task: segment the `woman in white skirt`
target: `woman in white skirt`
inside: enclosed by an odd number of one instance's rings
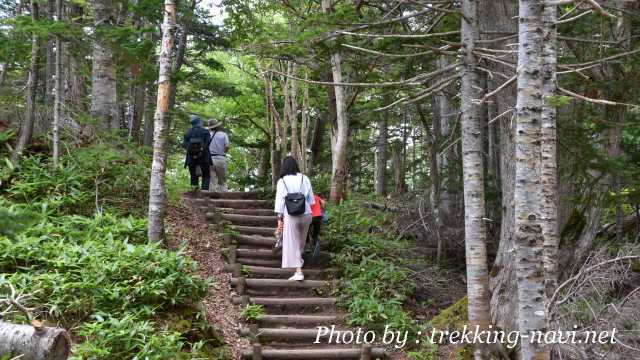
[[[303,263],[302,256],[310,224],[312,220],[311,207],[314,203],[314,198],[311,184],[309,178],[299,172],[299,167],[295,159],[288,155],[282,162],[280,177],[278,181],[275,202],[275,210],[278,220],[278,232],[282,233],[282,268],[290,268],[295,269],[294,275],[289,280],[303,281],[304,277],[302,270]],[[285,203],[285,196],[289,193],[299,193],[304,194],[305,202],[305,210],[303,214],[299,215],[289,215]]]

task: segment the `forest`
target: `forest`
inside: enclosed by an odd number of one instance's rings
[[[0,360],[81,359],[383,359],[640,360],[640,104],[640,16],[640,2],[627,0],[0,0]],[[328,202],[314,257],[305,252],[304,281],[290,281],[273,244],[280,225],[273,204],[290,156],[309,179],[315,193]],[[191,186],[187,134],[198,126],[195,118],[220,127],[229,137],[227,191]]]

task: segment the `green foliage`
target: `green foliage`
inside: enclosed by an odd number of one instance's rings
[[[263,305],[255,304],[250,304],[246,305],[241,314],[244,319],[249,322],[257,321],[263,318],[267,314]]]
[[[342,273],[341,293],[345,295],[341,303],[348,311],[348,324],[362,326],[375,330],[382,330],[386,324],[397,330],[407,330],[415,334],[416,324],[411,320],[410,316],[403,308],[404,303],[415,288],[407,269],[402,267],[400,260],[392,255],[395,249],[401,248],[404,244],[399,240],[389,240],[393,236],[380,231],[385,221],[384,216],[376,213],[366,213],[359,201],[349,200],[337,206],[328,207],[330,222],[326,229],[324,238],[330,239],[333,251],[332,263]]]
[[[148,180],[148,157],[143,149],[112,139],[110,145],[99,143],[86,148],[75,149],[72,155],[63,156],[59,167],[54,169],[42,156],[26,157],[5,188],[0,201],[0,297],[8,291],[7,281],[20,291],[31,295],[26,305],[34,307],[38,316],[72,329],[73,334],[85,340],[74,348],[74,359],[164,359],[231,358],[222,353],[216,354],[207,337],[194,339],[185,337],[193,329],[168,329],[158,317],[181,309],[193,307],[205,294],[208,284],[197,275],[196,263],[180,251],[170,251],[155,243],[147,243],[147,220],[134,215],[144,212]]]
[[[120,318],[98,315],[94,315],[95,321],[85,324],[79,329],[78,334],[84,337],[85,341],[74,348],[74,355],[71,359],[111,359],[115,358],[122,359],[155,359],[159,360],[170,359],[190,359],[189,354],[180,352],[184,345],[180,333],[176,332],[157,330],[153,322],[130,313]]]

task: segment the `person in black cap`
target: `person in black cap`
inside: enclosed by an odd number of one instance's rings
[[[202,190],[209,190],[211,158],[208,147],[211,139],[209,131],[203,127],[203,122],[197,115],[191,115],[190,120],[192,127],[184,136],[183,141],[183,147],[186,151],[185,167],[188,167],[190,173],[192,190],[197,190],[200,175],[202,178],[201,186]]]

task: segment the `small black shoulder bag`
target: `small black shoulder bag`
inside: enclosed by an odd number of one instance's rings
[[[297,216],[305,214],[306,202],[306,198],[302,192],[302,188],[304,177],[304,175],[301,175],[301,179],[300,188],[298,192],[294,193],[290,193],[286,185],[286,183],[283,176],[282,180],[286,190],[287,190],[287,194],[285,197],[285,204],[288,214],[292,216]]]

